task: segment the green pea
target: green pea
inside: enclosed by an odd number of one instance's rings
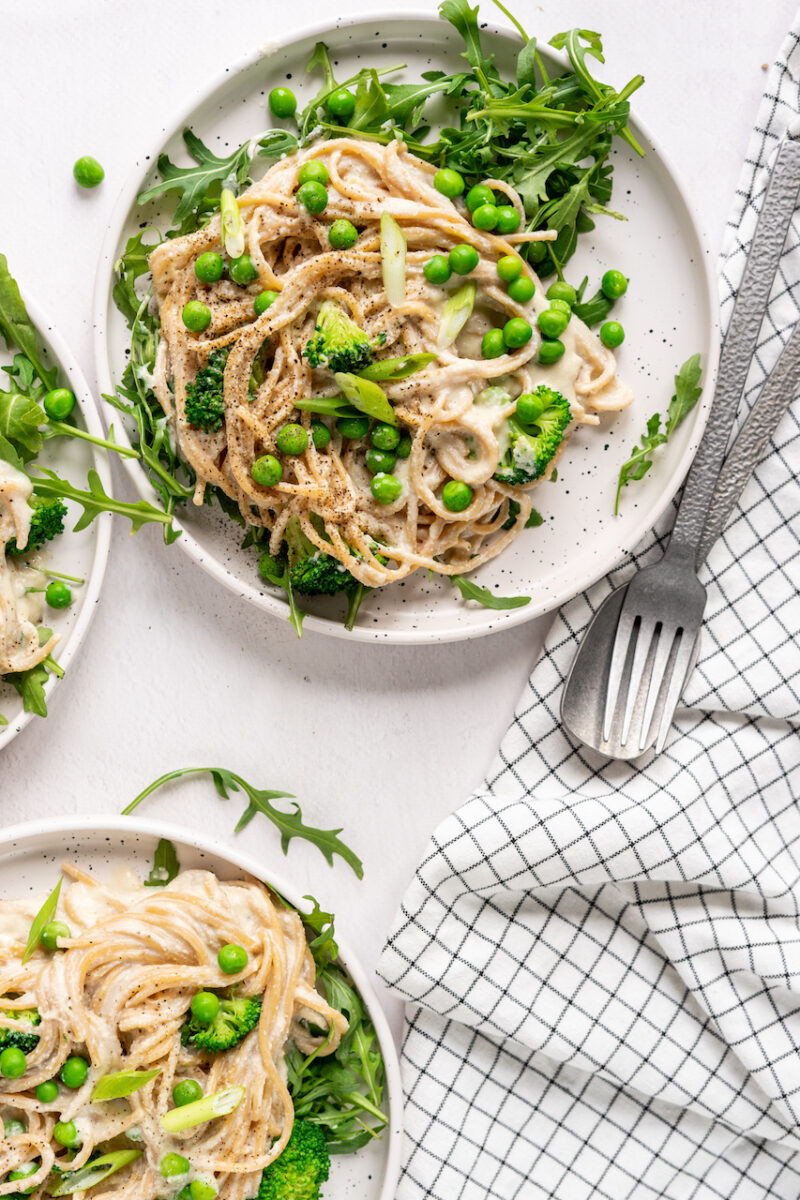
[[[209,1183],[203,1180],[197,1179],[193,1179],[189,1186],[189,1190],[190,1200],[213,1200],[217,1195],[215,1188]]]
[[[247,286],[258,280],[258,271],[249,254],[245,253],[231,261],[229,265],[229,274],[231,279],[240,286]]]
[[[453,199],[463,193],[465,186],[465,182],[462,175],[458,171],[448,168],[442,168],[437,171],[434,176],[434,187],[442,194],[446,197]]]
[[[489,329],[483,336],[481,344],[482,357],[491,359],[498,357],[505,353],[505,346],[503,338],[503,331],[500,329]]]
[[[278,450],[283,454],[293,456],[301,454],[308,448],[308,435],[306,430],[302,425],[295,423],[290,423],[280,429],[277,434],[275,439]]]
[[[190,301],[183,307],[182,314],[182,319],[185,327],[192,332],[201,332],[208,328],[211,322],[211,311],[206,305],[198,301]]]
[[[172,1091],[172,1096],[173,1102],[176,1107],[181,1107],[187,1104],[195,1102],[203,1097],[203,1090],[199,1082],[193,1079],[180,1080],[181,1081],[175,1085]]]
[[[371,443],[376,449],[384,451],[391,451],[395,450],[401,439],[401,434],[397,427],[388,424],[380,423],[376,423],[371,432],[370,437]]]
[[[333,222],[329,230],[329,243],[333,249],[344,250],[351,248],[357,242],[359,234],[358,230],[352,222],[345,218],[339,218]]]
[[[330,178],[330,173],[325,163],[318,159],[311,159],[302,164],[298,172],[298,183],[301,184],[311,181],[315,181],[324,185],[328,183]]]
[[[275,301],[278,297],[279,293],[270,289],[268,289],[261,292],[254,300],[254,311],[257,316],[262,315]]]
[[[396,463],[396,455],[391,452],[373,448],[369,448],[366,453],[366,464],[369,471],[374,475],[383,473],[388,475],[394,470]]]
[[[43,404],[46,414],[53,420],[63,421],[71,414],[75,406],[76,400],[74,393],[66,388],[58,388],[50,391],[44,397]]]
[[[74,163],[73,170],[74,179],[81,188],[90,189],[99,185],[104,178],[104,169],[98,161],[91,156],[82,156]]]
[[[604,345],[609,348],[615,348],[621,345],[625,338],[625,333],[622,325],[616,321],[607,321],[601,327],[599,333],[600,338]]]
[[[323,212],[328,202],[328,194],[326,188],[317,181],[312,180],[301,185],[296,192],[297,201],[312,215],[317,215]]]
[[[461,512],[468,508],[473,498],[473,489],[463,481],[451,480],[442,488],[442,500],[444,507],[453,512]]]
[[[20,1077],[25,1074],[26,1068],[26,1057],[23,1051],[16,1047],[6,1047],[0,1054],[0,1075],[6,1078],[15,1079]]]
[[[336,425],[337,430],[343,438],[351,440],[357,440],[365,437],[369,429],[369,419],[365,417],[342,417],[337,420]]]
[[[507,321],[502,330],[502,336],[505,346],[511,349],[521,348],[531,339],[533,332],[531,325],[521,317],[515,317]]]
[[[243,971],[247,965],[249,958],[246,950],[238,944],[226,944],[218,951],[218,964],[223,973],[231,975]]]
[[[312,441],[317,450],[325,449],[329,445],[331,438],[331,433],[327,425],[319,419],[314,418],[311,422],[310,428]]]
[[[551,308],[539,313],[537,320],[538,327],[544,338],[555,339],[559,338],[566,328],[569,320],[567,314]]]
[[[59,580],[54,580],[48,584],[45,593],[46,602],[51,608],[59,609],[68,607],[72,602],[72,593],[70,588],[63,582]]]
[[[71,1148],[78,1148],[82,1143],[75,1124],[72,1120],[67,1122],[57,1122],[53,1131],[53,1137],[56,1142],[63,1146]]]
[[[484,204],[494,204],[494,194],[491,188],[484,185],[476,185],[470,189],[466,196],[466,206],[469,212],[473,213],[475,209]]]
[[[171,1152],[164,1155],[161,1160],[159,1166],[160,1173],[165,1179],[180,1176],[186,1174],[190,1169],[190,1163],[186,1158],[176,1152]]]
[[[515,414],[519,422],[524,425],[531,425],[535,423],[541,415],[544,410],[545,404],[541,398],[531,393],[524,393],[517,398]]]
[[[282,479],[283,471],[281,463],[274,455],[266,454],[255,460],[251,467],[251,475],[255,482],[264,487],[273,487]]]
[[[428,259],[423,266],[423,274],[428,282],[435,285],[442,285],[450,279],[451,275],[451,267],[448,259],[445,255],[439,254]]]
[[[39,1169],[40,1163],[26,1163],[8,1173],[7,1180],[14,1181],[22,1180],[36,1173]],[[21,1195],[29,1195],[37,1189],[34,1187],[29,1187],[25,1189],[20,1189]]]
[[[497,226],[498,220],[498,209],[496,205],[487,203],[480,205],[472,211],[472,220],[475,227],[484,231],[491,231]]]
[[[529,261],[535,264],[543,262],[547,255],[547,244],[543,241],[537,241],[529,244],[527,253]]]
[[[521,276],[510,284],[508,288],[508,296],[515,302],[521,304],[526,304],[532,299],[535,293],[535,285],[533,279],[528,276]]]
[[[57,1099],[59,1092],[58,1083],[54,1080],[48,1080],[38,1085],[35,1090],[36,1098],[42,1103],[50,1104]]]
[[[61,1069],[59,1077],[65,1086],[74,1089],[81,1087],[87,1079],[89,1067],[87,1060],[80,1056],[75,1055],[68,1057]]]
[[[216,252],[205,252],[196,259],[194,267],[195,274],[198,280],[205,283],[213,283],[219,281],[224,273],[224,259]]]
[[[412,447],[412,442],[411,437],[407,435],[403,435],[398,444],[395,451],[397,457],[401,459],[408,459],[411,453]]]
[[[543,365],[550,365],[558,361],[563,355],[565,351],[564,343],[559,340],[556,339],[552,340],[543,340],[539,348],[538,359],[539,363]]]
[[[26,1125],[21,1120],[14,1118],[8,1118],[3,1121],[3,1133],[5,1138],[14,1137],[22,1134],[27,1131]]]
[[[293,92],[289,89],[285,87],[276,87],[270,91],[268,101],[271,112],[278,118],[285,119],[294,115],[297,107],[297,100]]]
[[[500,205],[497,209],[497,217],[496,232],[500,235],[506,235],[514,233],[518,230],[521,223],[521,219],[517,209],[510,205]]]
[[[628,285],[628,280],[621,271],[611,269],[605,272],[601,280],[601,289],[604,295],[610,300],[614,300],[618,299],[626,293]]]
[[[507,255],[499,259],[496,265],[497,274],[502,281],[508,284],[512,283],[520,277],[522,270],[522,261],[515,255]]]
[[[395,475],[388,473],[379,473],[374,476],[371,482],[371,490],[374,497],[381,505],[388,505],[394,503],[402,493],[402,482]]]
[[[49,951],[55,951],[59,948],[57,940],[71,937],[71,932],[69,926],[60,921],[51,921],[44,926],[41,936],[41,944]]]
[[[552,301],[556,300],[565,301],[572,307],[577,301],[577,293],[575,288],[564,280],[555,280],[548,288],[546,292],[547,299]]]
[[[467,244],[460,244],[453,247],[450,252],[448,258],[450,269],[460,275],[467,275],[479,265],[479,255],[477,249]]]
[[[329,111],[333,116],[346,121],[353,115],[355,108],[355,96],[346,89],[342,88],[332,93],[328,98],[326,104]]]
[[[557,299],[553,299],[550,303],[550,309],[554,311],[558,311],[566,314],[568,318],[572,315],[572,310],[571,305],[565,300]]]
[[[218,1014],[220,1003],[216,994],[208,991],[200,991],[193,996],[190,1007],[193,1016],[200,1024],[207,1025],[212,1023]]]

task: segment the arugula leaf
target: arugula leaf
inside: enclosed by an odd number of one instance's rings
[[[29,317],[16,282],[9,272],[6,256],[0,253],[0,332],[10,349],[16,346],[30,361],[42,381],[49,390],[54,386],[57,374],[55,368],[46,369],[38,353],[36,330]]]
[[[512,609],[526,606],[531,600],[530,596],[504,597],[498,596],[489,589],[478,585],[467,578],[458,574],[450,576],[451,581],[458,587],[464,599],[475,600],[485,607],[496,610]]]
[[[599,289],[589,300],[573,305],[573,313],[588,326],[592,327],[606,320],[613,306],[614,301],[605,296],[601,289]]]
[[[32,398],[19,392],[10,392],[0,391],[0,436],[13,445],[22,459],[27,462],[34,458],[41,450],[43,439],[39,428],[46,420],[44,412]]]
[[[174,845],[169,839],[160,838],[154,853],[153,866],[145,882],[145,886],[164,886],[176,877],[180,869],[180,865]]]
[[[248,141],[226,157],[216,156],[189,128],[184,128],[182,137],[189,153],[197,165],[190,167],[180,167],[172,163],[166,153],[158,157],[158,168],[163,177],[162,181],[143,191],[137,198],[139,204],[143,205],[171,191],[180,191],[180,199],[173,217],[174,223],[178,224],[196,213],[199,206],[208,197],[209,189],[216,184],[221,188],[224,183],[234,182],[238,185],[243,184],[249,171],[251,156],[251,145]]]
[[[23,461],[9,441],[0,434],[0,459],[9,463],[18,470],[22,470],[24,466]]]
[[[286,593],[289,606],[289,615],[288,620],[295,630],[298,637],[302,637],[303,631],[303,621],[306,614],[299,609],[291,580],[291,574],[288,562],[276,558],[266,552],[259,559],[259,572],[263,578],[274,586],[282,588]]]
[[[34,494],[71,500],[83,506],[84,512],[74,527],[75,533],[85,528],[102,512],[114,512],[131,520],[132,533],[136,533],[145,523],[154,522],[171,528],[172,516],[143,500],[133,503],[119,501],[106,493],[96,469],[91,469],[88,473],[89,491],[79,489],[47,468],[37,467],[44,477],[34,477]]]
[[[334,854],[344,859],[359,878],[363,878],[363,865],[356,855],[338,836],[342,829],[323,830],[303,824],[301,808],[296,802],[292,806],[294,811],[288,813],[275,807],[270,801],[281,798],[294,799],[291,794],[280,791],[258,789],[227,768],[217,767],[196,767],[173,770],[161,776],[136,796],[122,811],[127,816],[147,797],[164,784],[185,776],[207,773],[211,775],[218,794],[222,799],[230,799],[229,792],[243,792],[247,798],[247,804],[235,828],[238,833],[259,813],[267,817],[281,833],[281,849],[286,855],[292,838],[298,838],[308,841],[317,847],[332,867]]]
[[[670,402],[665,426],[662,432],[660,414],[655,413],[648,420],[645,432],[620,470],[615,500],[614,514],[618,515],[622,490],[629,482],[641,480],[654,465],[653,452],[660,446],[664,444],[696,404],[702,392],[701,379],[702,371],[700,355],[696,353],[684,363],[675,377],[675,391]]]
[[[298,147],[298,138],[287,130],[270,130],[260,138],[258,145],[258,156],[270,159],[279,159],[296,151]]]
[[[21,960],[22,966],[28,961],[40,944],[42,933],[45,927],[53,918],[57,909],[63,878],[59,878],[57,884],[39,909],[32,922]]]
[[[317,900],[312,895],[307,895],[303,897],[313,905],[311,913],[301,912],[303,924],[317,935],[308,943],[318,969],[322,969],[338,957],[338,946],[335,939],[334,918],[333,914],[322,910]]]

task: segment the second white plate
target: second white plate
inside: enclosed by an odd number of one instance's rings
[[[588,274],[593,289],[606,269],[616,267],[631,279],[629,291],[617,312],[626,329],[626,341],[619,353],[620,374],[635,388],[636,402],[622,414],[610,414],[598,428],[584,427],[575,434],[560,461],[557,482],[541,484],[532,495],[545,523],[524,533],[498,557],[470,577],[502,595],[531,595],[529,606],[497,612],[463,601],[453,585],[419,571],[406,582],[370,593],[362,608],[352,634],[333,615],[342,609],[340,599],[304,600],[307,629],[362,640],[414,643],[471,638],[532,619],[558,607],[622,561],[663,512],[685,476],[702,433],[715,377],[718,340],[716,284],[712,260],[682,187],[654,140],[634,121],[633,130],[648,152],[642,161],[624,147],[616,152],[613,205],[629,218],[625,223],[599,217],[594,233],[584,236],[568,270],[571,281]],[[135,198],[154,176],[152,166],[162,148],[177,161],[186,161],[180,133],[187,124],[212,148],[224,153],[272,125],[264,100],[271,87],[288,82],[304,104],[320,83],[306,75],[306,65],[317,39],[328,43],[338,76],[344,79],[362,67],[408,64],[394,79],[416,80],[428,69],[457,70],[461,48],[453,28],[425,13],[310,28],[284,46],[271,46],[225,72],[220,83],[173,121],[164,122],[174,133],[134,164],[103,249],[96,285],[96,357],[102,390],[111,390],[124,369],[127,330],[112,301],[113,265],[127,237],[142,225]],[[216,510],[185,505],[179,516],[183,533],[177,545],[220,582],[261,609],[286,617],[285,600],[259,580],[254,552],[240,549],[241,530]],[[612,513],[618,472],[654,412],[666,410],[678,367],[694,352],[702,353],[706,397],[658,454],[658,462],[644,479],[626,489],[620,517]],[[512,70],[519,40],[490,27],[481,30],[487,48],[505,70]],[[141,495],[152,500],[153,492],[139,463],[125,462]],[[611,28],[606,37],[625,37]]]

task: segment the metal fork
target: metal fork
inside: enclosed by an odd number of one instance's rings
[[[607,745],[621,705],[619,745],[625,748],[631,740],[639,754],[651,743],[650,731],[655,718],[658,726],[656,749],[662,749],[693,660],[706,602],[706,591],[697,576],[698,553],[709,514],[709,509],[725,454],[800,186],[800,142],[785,141],[777,154],[721,354],[716,391],[706,431],[684,488],[682,500],[666,553],[658,563],[637,573],[627,586],[614,640],[604,708],[603,740]]]

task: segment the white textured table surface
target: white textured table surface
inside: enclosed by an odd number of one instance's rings
[[[116,526],[104,595],[86,646],[53,700],[50,720],[33,724],[4,752],[0,775],[1,822],[81,812],[117,812],[144,784],[171,767],[212,763],[231,766],[256,784],[295,791],[309,823],[343,828],[365,863],[366,878],[359,884],[341,862],[331,871],[312,848],[295,842],[284,865],[275,833],[259,817],[242,837],[298,882],[335,910],[368,968],[372,967],[403,890],[433,826],[481,781],[540,646],[546,622],[451,646],[393,648],[306,635],[299,643],[289,626],[246,608],[147,528],[133,539]],[[240,0],[235,6],[215,0],[143,0],[99,4],[90,0],[0,0],[5,55],[0,81],[4,182],[0,195],[0,244],[14,274],[51,314],[93,381],[90,305],[96,258],[111,207],[137,150],[149,145],[187,103],[255,44],[291,36],[293,29],[343,11],[317,0]],[[795,14],[795,0],[682,0],[646,5],[639,0],[571,0],[568,13],[560,0],[514,5],[525,26],[546,39],[569,23],[603,31],[609,79],[620,82],[639,70],[648,78],[635,103],[689,185],[713,246],[718,249],[765,76],[761,66],[772,59]],[[239,802],[220,803],[210,784],[192,783],[152,799],[140,810],[232,840]],[[84,152],[98,157],[106,169],[106,182],[94,193],[81,193],[71,182],[71,163]],[[402,11],[403,3],[345,0],[346,12]],[[399,1030],[401,1006],[387,997],[389,1015]],[[115,466],[118,491],[133,499],[127,480]]]

